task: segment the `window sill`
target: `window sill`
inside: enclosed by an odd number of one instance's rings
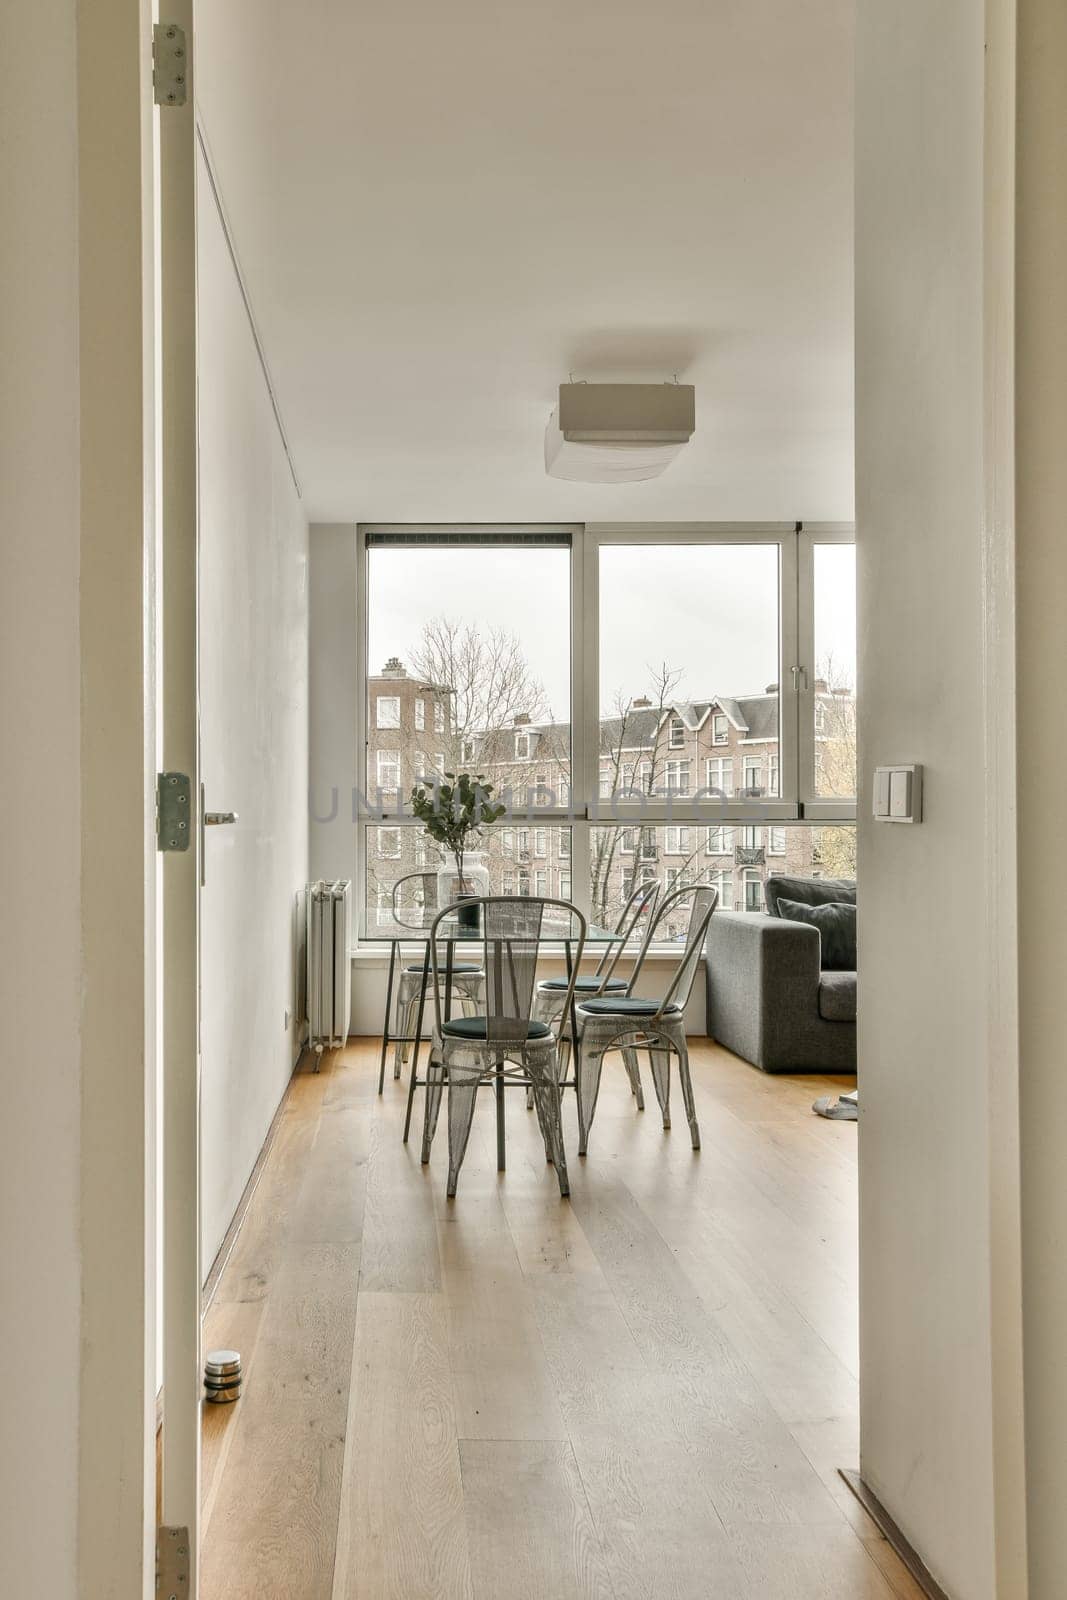
[[[349,956],[353,966],[368,968],[380,967],[384,969],[389,965],[389,947],[373,944],[369,941],[349,949]],[[684,948],[681,944],[653,946],[647,953],[645,961],[653,963],[679,961]],[[603,945],[598,945],[585,952],[582,962],[595,965],[603,953]],[[415,943],[409,946],[399,946],[401,955],[420,956],[424,949],[423,943]],[[549,946],[544,950],[544,959],[561,961],[565,958],[562,948],[554,949]],[[624,961],[632,959],[632,955],[626,954],[619,958]]]

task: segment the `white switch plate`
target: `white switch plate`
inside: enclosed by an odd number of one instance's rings
[[[876,822],[915,823],[922,821],[922,766],[917,764],[877,767],[874,774],[873,813]]]

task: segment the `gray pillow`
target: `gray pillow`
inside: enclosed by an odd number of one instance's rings
[[[771,874],[766,881],[764,893],[767,912],[771,915],[780,915],[779,900],[789,900],[808,905],[817,905],[830,902],[856,904],[856,883],[854,879],[797,877],[781,874]]]
[[[786,919],[808,923],[819,929],[821,945],[821,969],[828,971],[855,971],[857,963],[856,908],[854,904],[835,902],[812,905],[779,897],[780,915]]]

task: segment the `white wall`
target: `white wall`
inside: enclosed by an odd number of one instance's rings
[[[206,884],[202,900],[202,1140],[203,1266],[208,1269],[227,1229],[299,1054],[300,940],[308,862],[308,534],[202,153],[198,165],[198,247],[202,768],[207,810],[238,812],[238,825],[206,830]]]
[[[359,784],[356,705],[358,658],[358,624],[356,582],[356,524],[313,524],[310,531],[310,874],[312,879],[356,879],[356,830],[352,820],[352,794]]]
[[[1067,1203],[1063,1143],[1067,1120],[1067,1076],[1064,1041],[1064,995],[1067,966],[1062,875],[1034,844],[1060,836],[1067,768],[1063,699],[1067,670],[1067,272],[1067,96],[1067,9],[1061,0],[1020,0],[1017,301],[1017,511],[1021,1121],[1024,1241],[1023,1307],[1026,1386],[1027,1491],[1031,1600],[1067,1594],[1067,1556],[1063,1525],[1067,1494],[1067,1264]]]
[[[3,1149],[0,1164],[0,1350],[6,1379],[0,1390],[0,1592],[75,1596],[81,1268],[78,1233],[80,1162],[79,474],[78,459],[76,100],[73,4],[4,8],[3,54],[18,65],[0,98],[2,169],[0,252],[0,718],[5,794],[0,842],[5,911],[0,921],[0,1023],[4,1069]],[[15,1378],[39,1370],[50,1375],[41,1386]]]
[[[3,8],[0,54],[17,65],[0,103],[0,739],[5,754],[0,859],[0,963],[4,1105],[0,1145],[0,1593],[61,1599],[147,1594],[151,1551],[154,1395],[150,1389],[153,1307],[148,1290],[151,1098],[144,979],[151,943],[146,875],[146,752],[151,748],[151,666],[144,636],[153,536],[150,317],[151,232],[145,230],[151,127],[146,6],[139,0],[108,0],[94,7],[91,27],[70,0],[44,0],[36,6]],[[115,1351],[122,1351],[123,1383],[113,1383]]]
[[[990,996],[1011,1005],[1012,962],[999,956],[1013,942],[1010,850],[1004,836],[1003,788],[1012,775],[992,737],[998,696],[1010,704],[1010,611],[1001,615],[1005,581],[986,516],[989,393],[988,316],[993,285],[985,234],[993,151],[988,149],[984,6],[980,3],[860,0],[857,87],[857,508],[861,785],[859,844],[861,1004],[859,1011],[862,1473],[953,1600],[984,1600],[1010,1590],[996,1587],[993,1308],[999,1289],[991,1220],[991,1153],[1003,1131],[989,1113],[1000,1073],[1014,1070],[998,1053]],[[919,827],[876,826],[868,816],[873,766],[902,760],[925,763],[925,819]],[[997,682],[996,665],[1008,659],[1008,677]]]

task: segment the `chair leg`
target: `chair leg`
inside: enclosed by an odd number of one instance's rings
[[[551,1067],[539,1063],[531,1067],[537,1110],[546,1149],[546,1157],[555,1167],[561,1197],[568,1197],[570,1191],[562,1129],[561,1098],[559,1083],[559,1067],[558,1058]]]
[[[398,994],[397,1008],[396,1031],[398,1035],[405,1035],[410,1033],[413,1025],[416,1008],[416,1000],[409,995],[402,1003]],[[394,1053],[394,1079],[400,1079],[403,1064],[410,1055],[411,1045],[398,1038]]]
[[[687,1118],[691,1134],[692,1146],[693,1150],[699,1150],[701,1146],[700,1132],[696,1114],[688,1053],[686,1041],[682,1040],[678,1046],[679,1076]]]
[[[621,1051],[630,1083],[631,1091],[635,1098],[638,1110],[644,1111],[644,1100],[637,1048],[630,1046],[624,1046]]]
[[[395,1003],[394,1035],[398,1036],[405,1031],[403,1027],[403,1019],[406,1003],[403,999],[403,978],[398,986]],[[397,1036],[394,1048],[393,1076],[395,1080],[400,1076],[402,1057],[402,1046]]]
[[[421,1162],[425,1164],[429,1163],[431,1146],[436,1130],[444,1082],[444,1064],[431,1058],[428,1064]]]
[[[671,1124],[669,1103],[670,1089],[670,1065],[671,1049],[665,1044],[659,1044],[649,1048],[649,1053],[653,1079],[658,1101],[661,1109],[664,1129],[669,1131]]]
[[[578,1053],[576,1077],[579,1130],[579,1155],[585,1155],[599,1090],[603,1061],[603,1048],[600,1044],[591,1045],[583,1041],[582,1047]]]
[[[554,1165],[556,1160],[556,1144],[552,1124],[550,1109],[546,1102],[547,1091],[544,1084],[539,1081],[531,1081],[527,1093],[536,1111],[538,1123],[544,1144],[547,1164]],[[533,1080],[536,1068],[527,1067]]]
[[[552,1000],[539,993],[535,998],[532,1014],[532,1020],[542,1021],[552,1024],[560,1008],[552,1003]],[[527,1088],[526,1095],[526,1109],[532,1111],[535,1107],[535,1098],[532,1082]]]
[[[448,1198],[455,1197],[458,1174],[463,1162],[470,1135],[480,1075],[457,1078],[450,1072],[448,1092],[449,1167],[447,1187]]]

